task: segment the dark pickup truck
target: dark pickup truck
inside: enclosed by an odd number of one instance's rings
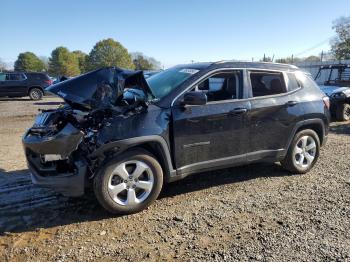
[[[257,162],[280,162],[285,169],[293,173],[306,173],[315,165],[320,153],[320,148],[326,141],[330,116],[329,111],[329,100],[310,77],[294,66],[268,63],[229,62],[223,62],[180,65],[161,72],[145,80],[142,71],[130,71],[113,67],[100,69],[51,86],[48,91],[62,97],[67,104],[57,109],[44,111],[37,117],[33,127],[24,134],[23,141],[25,153],[34,184],[49,187],[68,196],[81,196],[86,187],[91,185],[100,204],[112,213],[126,214],[140,211],[152,203],[158,196],[164,183],[175,181],[195,173]]]
[[[346,121],[350,120],[350,64],[333,64],[329,65],[321,66],[315,78],[316,82],[322,75],[326,74],[327,78],[320,86],[320,88],[330,99],[331,104],[330,109],[332,116],[338,121]]]

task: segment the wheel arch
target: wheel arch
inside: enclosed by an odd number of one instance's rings
[[[165,182],[167,182],[167,181],[170,176],[172,167],[172,163],[171,162],[169,167],[168,159],[167,161],[165,150],[161,145],[159,142],[153,141],[149,141],[132,147],[129,149],[140,148],[141,148],[151,153],[158,161],[162,168],[165,175]]]
[[[127,151],[133,150],[139,148],[141,148],[151,153],[159,162],[163,170],[165,182],[168,182],[169,178],[175,174],[176,172],[173,167],[172,160],[169,148],[164,138],[158,135],[154,135],[150,136],[144,136],[126,139],[113,142],[107,144],[103,146],[94,152],[89,156],[93,158],[102,156],[106,161],[111,157],[116,156]]]
[[[28,89],[27,95],[28,94],[29,95],[31,90],[35,88],[39,89],[43,92],[44,92],[43,88],[40,86],[39,86],[33,85],[35,86],[30,86]]]
[[[289,139],[287,148],[289,148],[290,145],[295,135],[302,130],[309,129],[315,131],[319,138],[321,146],[323,146],[326,141],[326,128],[324,123],[323,120],[319,119],[309,119],[297,123],[295,127],[294,126],[293,134]]]

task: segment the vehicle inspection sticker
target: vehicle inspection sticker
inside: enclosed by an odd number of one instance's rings
[[[178,72],[180,72],[184,73],[193,74],[197,73],[199,70],[193,69],[183,69]]]

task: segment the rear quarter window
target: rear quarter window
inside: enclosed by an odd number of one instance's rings
[[[300,72],[296,72],[295,74],[296,78],[302,87],[311,88],[315,88],[319,89],[318,85],[316,83],[310,76],[305,74],[305,73]]]
[[[43,81],[48,79],[48,76],[44,74],[28,74],[28,75],[31,80]]]
[[[288,91],[293,91],[298,89],[301,88],[301,84],[300,81],[298,81],[294,73],[287,73],[288,79]]]

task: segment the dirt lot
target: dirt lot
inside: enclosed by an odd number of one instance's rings
[[[25,129],[30,126],[38,108],[58,106],[60,100],[50,98],[36,103],[23,99],[15,101],[0,100],[0,232],[4,232],[0,237],[0,261],[96,261],[165,260],[196,261],[201,260],[220,261],[225,260],[252,261],[330,261],[350,261],[350,123],[338,123],[332,125],[328,143],[322,150],[320,159],[314,169],[308,175],[297,175],[289,174],[282,170],[279,165],[254,165],[201,174],[169,185],[163,191],[160,198],[147,210],[138,214],[121,217],[113,217],[101,209],[92,195],[77,199],[68,199],[49,191],[32,186],[28,176],[20,140]]]

